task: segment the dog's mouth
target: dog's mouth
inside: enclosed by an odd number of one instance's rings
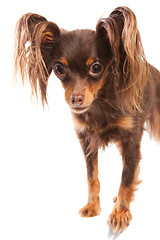
[[[76,108],[71,107],[71,111],[74,113],[80,114],[86,112],[89,108],[89,106],[85,106],[87,107],[74,107]]]

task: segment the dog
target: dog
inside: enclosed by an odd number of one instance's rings
[[[120,186],[118,195],[114,200],[115,204],[108,221],[114,232],[121,232],[125,230],[130,223],[132,216],[130,210],[130,204],[133,199],[135,190],[140,182],[138,178],[139,168],[139,164],[141,157],[140,146],[145,124],[151,136],[160,142],[160,72],[147,62],[144,52],[139,31],[137,27],[137,21],[134,13],[127,7],[118,7],[110,14],[108,18],[100,18],[96,26],[96,30],[81,30],[67,31],[58,27],[55,23],[47,21],[45,17],[32,13],[28,13],[22,16],[17,23],[15,34],[15,74],[20,73],[23,82],[28,78],[31,85],[32,94],[37,95],[37,88],[39,88],[41,98],[43,106],[47,103],[47,87],[49,77],[53,69],[55,74],[60,80],[65,91],[65,99],[71,110],[73,118],[74,127],[85,157],[87,170],[88,188],[88,202],[86,206],[80,210],[81,217],[92,217],[100,214],[100,201],[99,197],[100,185],[98,178],[98,149],[106,147],[110,141],[116,144],[122,156],[123,168]]]

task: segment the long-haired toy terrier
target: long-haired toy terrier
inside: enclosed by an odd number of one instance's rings
[[[16,25],[15,60],[15,74],[19,72],[23,81],[28,78],[32,88],[32,94],[37,94],[37,84],[39,88],[43,105],[47,102],[46,92],[47,92],[48,79],[53,69],[55,74],[60,80],[65,91],[65,99],[71,110],[73,117],[74,127],[78,137],[86,160],[88,183],[88,202],[86,206],[80,210],[80,215],[84,217],[91,217],[100,214],[100,202],[99,198],[100,186],[98,178],[98,148],[107,146],[109,142],[114,142],[117,146],[122,156],[123,164],[123,168],[120,186],[118,195],[115,199],[115,204],[112,212],[109,218],[109,223],[114,232],[122,232],[129,224],[132,218],[130,211],[130,204],[132,200],[137,186],[140,182],[138,178],[139,164],[141,157],[140,147],[145,122],[148,126],[149,132],[156,140],[160,141],[160,72],[147,62],[144,53],[139,32],[137,28],[137,22],[134,14],[128,7],[118,7],[110,14],[108,18],[101,18],[98,22],[95,30],[83,30],[67,31],[58,27],[55,23],[47,21],[46,18],[36,14],[29,13],[22,16]]]

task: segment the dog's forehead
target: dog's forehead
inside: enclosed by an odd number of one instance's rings
[[[89,30],[85,29],[87,30],[76,30],[68,32],[64,32],[62,36],[62,49],[63,55],[67,58],[74,59],[74,60],[79,58],[80,61],[85,60],[89,58],[90,57],[94,57],[95,51],[95,46],[96,48],[95,41],[96,35],[95,31]]]

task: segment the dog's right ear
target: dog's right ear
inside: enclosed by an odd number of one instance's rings
[[[47,89],[48,79],[51,73],[52,69],[49,67],[52,60],[51,57],[51,53],[53,50],[56,41],[60,35],[60,30],[56,24],[48,21],[42,16],[35,14],[29,13],[22,16],[17,23],[16,27],[15,36],[15,51],[14,56],[15,66],[15,70],[14,77],[19,72],[22,78],[23,83],[26,78],[28,78],[31,85],[32,90],[32,94],[37,94],[37,82],[38,82],[41,95],[42,104],[47,103],[47,99],[46,95]]]

